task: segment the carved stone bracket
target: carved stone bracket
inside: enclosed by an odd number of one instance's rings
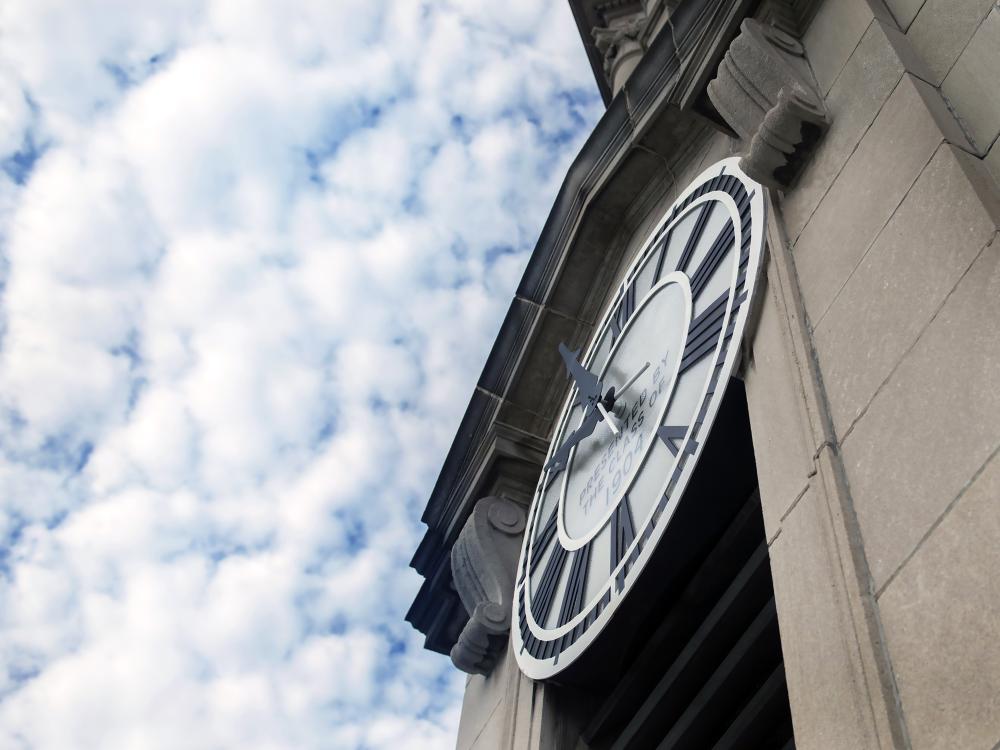
[[[767,26],[753,19],[746,19],[741,26],[741,34],[734,39],[718,69],[717,77],[708,84],[708,95],[716,109],[743,141],[740,166],[750,177],[773,188],[784,189],[792,185],[829,123],[822,96],[818,90],[799,42],[795,37],[774,26]]]
[[[520,550],[521,536],[526,524],[525,508],[510,500],[490,495],[478,501],[451,550],[451,565],[455,589],[470,617],[450,653],[454,665],[466,673],[488,675],[495,665],[497,657],[505,645],[511,623],[515,571]]]
[[[605,73],[613,92],[618,91],[638,64],[645,50],[642,39],[647,23],[646,15],[639,14],[629,19],[607,27],[595,27],[592,31],[596,46],[603,56]]]

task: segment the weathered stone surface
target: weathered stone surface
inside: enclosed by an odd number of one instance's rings
[[[823,97],[817,90],[800,42],[794,36],[749,18],[743,21],[740,34],[732,42],[707,89],[708,97],[733,130],[740,135],[744,145],[740,166],[749,177],[771,187],[784,188],[792,184],[828,126]]]
[[[784,522],[781,533],[769,548],[786,676],[794,726],[796,748],[800,750],[853,750],[878,746],[871,730],[870,707],[866,703],[862,685],[857,683],[851,666],[852,652],[857,650],[849,617],[849,606],[837,565],[837,555],[822,498],[811,488],[795,506]]]
[[[944,81],[942,91],[961,121],[979,151],[984,153],[1000,133],[1000,9],[994,8],[979,27]]]
[[[882,619],[914,750],[993,748],[1000,739],[1000,608],[1000,479],[1000,458],[995,456],[879,598]]]
[[[995,328],[1000,317],[1000,244],[994,236],[909,353],[905,357],[842,444],[843,459],[876,591],[888,580],[1000,442],[1000,398],[996,364],[1000,359],[1000,339]]]
[[[803,40],[807,55],[822,93],[828,92],[874,17],[866,0],[826,0],[813,20]]]
[[[501,706],[504,696],[504,689],[507,683],[506,674],[507,664],[513,663],[513,659],[503,658],[489,677],[473,675],[467,679],[456,746],[460,750],[471,748],[496,713],[503,713]]]
[[[752,344],[752,365],[745,374],[745,379],[752,434],[757,463],[761,500],[766,536],[771,540],[780,528],[780,520],[794,501],[806,488],[811,467],[812,449],[800,409],[801,395],[795,374],[795,365],[791,358],[792,347],[783,328],[787,325],[773,290],[775,284],[769,283],[760,319]]]
[[[469,618],[450,653],[456,667],[468,673],[488,675],[493,669],[498,656],[506,650],[513,603],[514,576],[520,549],[521,537],[526,524],[526,513],[521,505],[505,498],[493,496],[483,498],[478,501],[451,550],[452,580]]]
[[[943,139],[941,128],[925,104],[923,88],[929,88],[925,83],[905,73],[872,125],[806,225],[794,246],[794,254],[807,311],[814,326],[818,325],[829,306]]]
[[[629,16],[616,19],[612,25],[594,27],[591,32],[598,50],[602,53],[604,62],[604,71],[611,86],[612,96],[617,93],[637,66],[644,52],[642,41],[649,19],[642,10]]]
[[[1000,187],[1000,144],[1000,140],[993,146],[986,157],[983,161],[989,173],[992,177],[995,183]]]
[[[707,167],[724,158],[731,156],[735,153],[734,146],[736,141],[721,133],[716,133],[710,140],[704,157],[690,171],[692,179]],[[677,181],[682,185],[689,184],[691,180],[689,178],[686,183],[683,178]]]
[[[533,683],[520,672],[509,644],[502,652],[493,671],[489,676],[471,675],[467,678],[457,743],[458,750],[469,750],[474,747],[483,750],[517,749],[534,750],[539,748],[537,737],[544,722],[551,722],[555,718],[547,700],[545,685]]]
[[[818,147],[812,159],[806,166],[795,188],[786,195],[782,203],[782,210],[788,234],[793,240],[798,237],[809,218],[872,122],[903,74],[903,68],[880,23],[872,23],[841,73],[826,99],[826,105],[830,115],[831,125]]]
[[[896,22],[903,31],[907,30],[926,0],[885,0],[887,6],[891,12]]]
[[[939,86],[993,4],[993,0],[926,0],[907,31],[907,36],[926,63],[932,77],[930,83]]]
[[[471,745],[467,746],[472,750],[502,750],[512,747],[505,731],[505,716],[503,710],[497,710],[491,716]]]
[[[875,392],[914,341],[997,228],[988,204],[997,205],[996,196],[983,195],[970,180],[967,171],[978,167],[973,157],[945,143],[932,159],[816,329],[815,341],[837,435],[842,436],[867,406]]]

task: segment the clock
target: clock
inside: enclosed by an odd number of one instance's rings
[[[512,637],[517,663],[527,676],[540,680],[558,675],[580,658],[610,622],[643,571],[681,503],[737,363],[763,254],[765,221],[763,188],[740,171],[737,157],[721,161],[703,172],[661,217],[636,256],[601,320],[586,352],[558,347],[572,385],[561,412],[531,507],[515,579]]]

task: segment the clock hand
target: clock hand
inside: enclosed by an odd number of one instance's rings
[[[577,359],[581,350],[572,353],[562,341],[558,348],[569,374],[575,382],[580,396],[580,401],[585,404],[589,401],[593,401],[601,398],[603,387],[599,379],[580,364]]]
[[[620,431],[607,409],[601,401],[603,388],[601,381],[594,375],[584,368],[578,361],[579,351],[571,352],[562,341],[559,345],[559,350],[569,373],[576,383],[580,398],[581,405],[589,402],[588,406],[595,406],[603,419],[608,425],[613,434],[617,436]]]
[[[594,399],[586,410],[584,418],[579,427],[571,433],[543,467],[543,471],[547,471],[552,468],[564,469],[568,460],[569,453],[572,448],[593,433],[598,422],[606,421],[609,427],[616,436],[621,432],[615,417],[607,411],[614,406],[615,399],[615,389],[612,385],[603,398]]]
[[[616,425],[615,421],[599,399],[596,403],[596,408],[606,423],[613,434],[617,436],[621,432]]]
[[[569,435],[563,443],[550,458],[543,468],[544,472],[556,468],[560,469],[565,468],[571,449],[592,434],[597,424],[602,418],[598,410],[592,409],[586,415],[580,426]]]
[[[650,362],[647,361],[617,392],[616,398],[621,396],[650,366]]]

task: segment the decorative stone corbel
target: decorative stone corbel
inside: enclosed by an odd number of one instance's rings
[[[648,20],[643,12],[624,19],[619,19],[607,26],[599,26],[592,29],[592,34],[597,48],[603,55],[604,70],[613,95],[618,92],[640,61],[645,51],[642,40]]]
[[[718,69],[717,76],[708,86],[708,95],[715,108],[743,141],[740,167],[752,178],[773,188],[784,189],[792,185],[829,123],[823,100],[804,56],[803,47],[794,36],[774,26],[767,26],[753,19],[747,19],[742,23],[740,35],[734,39]]]
[[[478,500],[451,550],[451,565],[455,589],[470,617],[450,653],[454,665],[466,673],[488,675],[495,665],[497,657],[506,643],[511,623],[515,572],[520,550],[521,536],[526,524],[526,511],[515,502],[500,497],[490,496]]]

